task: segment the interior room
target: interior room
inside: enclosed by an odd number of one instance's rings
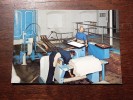
[[[20,10],[14,10],[14,35],[13,46],[14,50],[13,51],[12,72],[12,76],[11,83],[27,83],[42,84],[46,84],[49,77],[52,78],[52,82],[48,84],[122,84],[121,61],[120,54],[120,50],[119,17],[119,10],[30,10],[22,9]],[[70,61],[65,64],[65,60],[64,56],[68,51],[71,57]],[[50,75],[51,65],[54,69],[52,77]],[[56,62],[55,58],[58,53],[60,56]],[[53,53],[57,53],[53,56],[52,55]],[[64,51],[64,55],[62,53]],[[52,59],[54,60],[52,63]],[[54,67],[55,61],[56,63]],[[82,36],[80,35],[85,34]]]

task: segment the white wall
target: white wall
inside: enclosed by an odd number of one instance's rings
[[[97,23],[98,19],[98,16],[97,18],[98,12],[97,10],[38,10],[38,24],[40,25],[41,29],[41,34],[49,36],[51,32],[51,31],[62,32],[60,33],[65,32],[73,32],[74,37],[76,33],[76,24],[72,23],[74,22],[78,22],[91,21],[96,21]],[[69,35],[67,34],[68,35],[63,35],[64,38],[69,37],[71,37],[70,33]],[[50,37],[52,37],[56,38],[55,34],[51,34],[53,35]],[[87,28],[87,26],[83,26],[86,28]]]
[[[67,32],[73,32],[73,29],[72,24],[74,24],[70,22],[72,22],[71,19],[71,13],[70,11],[56,10],[38,10],[38,24],[40,25],[41,29],[41,34],[49,36],[51,32],[51,31],[62,32],[60,33]],[[50,36],[56,38],[55,34],[53,34]],[[63,36],[65,36],[64,34]]]
[[[97,12],[99,11],[93,10],[88,10],[84,11],[81,11],[80,13],[80,17],[81,21],[82,21],[86,24],[90,24],[90,22],[84,22],[86,21],[90,21],[97,22],[98,18],[97,20]],[[93,29],[89,29],[89,32],[95,33],[95,30]],[[90,26],[84,25],[84,28],[89,28],[93,26]],[[84,32],[87,34],[88,34],[88,32]],[[87,31],[88,31],[88,29],[84,30]]]

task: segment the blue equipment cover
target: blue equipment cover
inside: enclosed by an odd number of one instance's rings
[[[34,25],[30,25],[36,22],[36,11],[34,10],[15,10],[14,23],[14,39],[22,39],[23,33],[24,32],[26,32],[27,38],[36,37],[34,36],[35,32],[34,34],[36,26]]]
[[[99,47],[94,44],[89,43],[88,45],[88,49],[89,55],[92,55],[96,57],[101,60],[104,59],[106,59],[110,57],[109,48],[103,48]]]

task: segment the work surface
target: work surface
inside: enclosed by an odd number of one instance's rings
[[[84,44],[83,44],[76,42],[73,41],[66,44],[79,48],[84,47]]]
[[[26,99],[30,100],[49,99],[55,100],[54,99],[60,100],[58,99],[73,99],[73,100],[77,99],[84,100],[88,98],[92,100],[98,100],[96,99],[102,100],[106,99],[107,100],[121,100],[119,99],[128,100],[132,100],[133,90],[133,74],[132,70],[133,50],[132,51],[133,45],[133,33],[132,35],[133,30],[132,25],[133,27],[133,22],[132,18],[133,14],[132,6],[133,6],[132,0],[78,0],[53,0],[53,2],[50,0],[46,0],[52,2],[48,2],[42,3],[43,0],[33,0],[37,3],[30,2],[30,0],[26,0],[22,1],[18,0],[1,0],[0,3],[0,23],[1,21],[0,30],[0,83],[0,99],[3,100],[18,100],[22,99],[26,100]],[[13,85],[9,82],[11,82],[11,74],[12,56],[13,46],[12,48],[13,40],[13,26],[14,10],[17,9],[34,9],[60,9],[66,10],[65,9],[69,10],[71,9],[76,10],[76,9],[80,10],[85,9],[87,10],[92,9],[117,9],[119,10],[120,24],[120,38],[122,67],[122,71],[123,85],[67,85],[61,86],[63,85],[57,85],[53,86],[53,85],[48,86],[40,85]],[[128,42],[128,47],[127,45]]]

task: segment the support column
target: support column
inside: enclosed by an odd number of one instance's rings
[[[113,35],[113,18],[112,20],[113,16],[112,12],[113,12],[111,9],[109,12],[109,16],[110,20],[109,18],[110,24],[110,44],[112,47],[113,43],[113,37],[112,39]]]

